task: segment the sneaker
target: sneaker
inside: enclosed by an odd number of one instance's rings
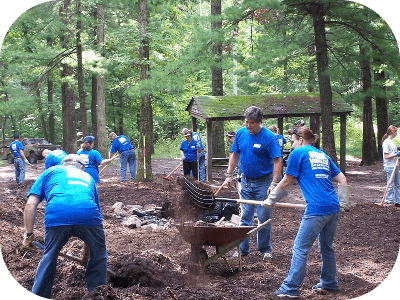
[[[395,207],[400,207],[400,203],[395,203],[395,205],[394,203]]]
[[[273,294],[274,295],[277,297],[282,298],[286,297],[289,298],[299,298],[299,295],[291,295],[286,293],[280,289],[276,290]]]
[[[322,285],[322,283],[319,283],[317,284],[316,285],[312,287],[312,290],[318,293],[323,293],[321,294],[328,292],[333,292],[337,290],[325,288]]]
[[[238,258],[239,254],[238,251],[236,251],[232,254],[232,258]],[[249,254],[243,254],[242,252],[241,257],[244,257],[248,255]]]
[[[263,259],[263,260],[267,260],[272,259],[272,254],[269,252],[265,253],[264,252]]]

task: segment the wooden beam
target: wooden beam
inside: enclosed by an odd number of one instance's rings
[[[212,121],[210,120],[206,120],[206,126],[207,146],[207,158],[206,156],[207,161],[206,174],[206,179],[207,181],[211,181],[212,179],[212,159],[213,155],[212,148]]]

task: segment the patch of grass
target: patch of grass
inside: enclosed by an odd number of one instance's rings
[[[169,139],[159,139],[155,145],[155,152],[152,156],[152,158],[159,159],[163,158],[170,159],[179,159],[180,157],[180,147],[183,140],[182,136],[178,136],[175,140]]]

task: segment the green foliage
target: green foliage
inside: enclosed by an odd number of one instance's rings
[[[216,66],[213,50],[214,40],[223,44],[222,61],[217,65],[223,68],[224,84],[224,95],[233,95],[234,80],[237,79],[238,95],[260,95],[272,93],[291,93],[318,92],[316,73],[312,20],[308,15],[292,9],[293,4],[308,4],[302,0],[268,1],[246,0],[242,1],[224,0],[222,4],[222,30],[215,34],[211,29],[211,5],[209,1],[148,0],[149,24],[145,36],[149,39],[150,59],[146,62],[150,67],[149,78],[141,81],[140,72],[139,48],[141,40],[137,17],[138,1],[115,0],[101,1],[105,7],[105,34],[104,57],[98,52],[94,30],[96,22],[93,14],[98,1],[86,0],[81,2],[84,81],[88,122],[91,127],[91,77],[101,74],[105,76],[106,120],[108,130],[118,130],[121,123],[125,134],[135,142],[138,138],[138,114],[140,107],[140,98],[145,92],[151,95],[153,114],[153,133],[156,146],[156,156],[179,157],[180,129],[191,126],[190,117],[185,109],[193,96],[211,95],[211,68]],[[72,22],[68,25],[63,24],[59,9],[63,2],[51,1],[39,5],[27,11],[11,27],[4,41],[0,58],[0,112],[8,120],[4,135],[9,136],[16,130],[27,136],[43,136],[44,131],[41,125],[39,105],[41,106],[44,119],[48,120],[50,112],[54,112],[56,121],[56,143],[62,142],[61,64],[67,62],[76,69],[77,64],[75,42],[77,14],[72,4]],[[360,40],[364,39],[368,50],[365,58],[370,60],[373,71],[384,71],[386,79],[375,83],[368,93],[374,97],[380,95],[389,99],[389,123],[396,124],[400,122],[398,94],[400,61],[398,47],[392,32],[385,22],[373,12],[359,4],[348,1],[329,1],[331,5],[326,17],[329,42],[329,71],[333,91],[354,106],[354,111],[347,123],[347,151],[349,155],[360,156],[362,139],[362,102],[364,95],[360,86],[360,59],[359,48]],[[61,33],[66,25],[72,31],[70,49],[63,49]],[[47,80],[54,81],[53,103],[47,103]],[[225,122],[225,131],[235,131],[242,126],[241,121]],[[298,118],[284,119],[284,134]],[[205,143],[205,123],[199,120],[198,125]],[[74,76],[67,79],[77,92],[77,81]],[[266,120],[264,125],[276,125],[276,119]],[[335,123],[335,138],[339,138],[337,122]],[[357,26],[363,30],[361,39]],[[35,95],[38,88],[40,92],[40,99]],[[77,103],[76,112],[80,109]],[[339,150],[338,139],[336,145]]]

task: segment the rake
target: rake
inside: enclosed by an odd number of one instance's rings
[[[215,197],[215,194],[211,191],[200,187],[191,182],[187,177],[183,177],[183,187],[187,192],[191,199],[193,203],[202,208],[209,208],[215,206],[215,202],[222,202],[240,204],[244,204],[259,205],[263,202],[258,200],[253,200],[237,199],[227,198]],[[307,206],[303,204],[281,203],[277,202],[272,206],[277,207],[296,208],[303,209]]]

